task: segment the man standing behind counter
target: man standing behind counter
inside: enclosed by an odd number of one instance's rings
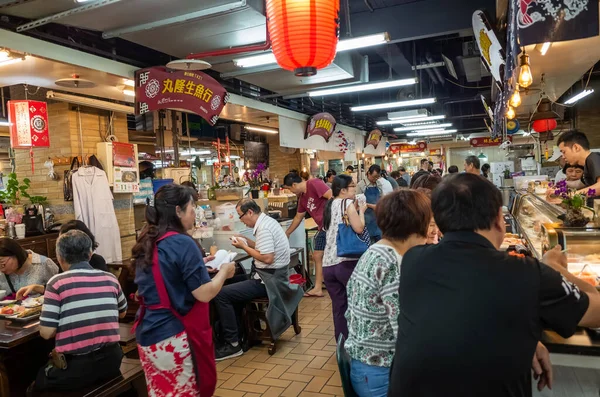
[[[526,397],[532,395],[530,371],[542,362],[544,370],[536,369],[541,378],[538,389],[551,382],[551,367],[547,360],[547,351],[539,342],[543,328],[551,328],[564,338],[572,336],[577,326],[600,327],[600,296],[594,287],[574,277],[566,271],[566,259],[559,245],[545,255],[542,263],[531,257],[517,258],[498,250],[503,241],[505,230],[500,191],[490,182],[478,176],[465,173],[446,180],[433,191],[432,205],[435,221],[445,237],[439,244],[412,248],[403,257],[399,291],[400,315],[395,357],[391,371],[389,396]]]
[[[595,190],[596,194],[600,194],[600,153],[590,151],[590,144],[586,135],[579,131],[569,131],[562,134],[558,140],[558,145],[561,152],[567,163],[573,165],[579,165],[584,167],[583,182],[587,186],[577,192],[586,193],[590,190]]]
[[[312,179],[305,181],[296,173],[291,172],[284,179],[284,187],[288,189],[294,194],[299,195],[297,213],[292,223],[285,233],[288,238],[296,229],[304,218],[306,211],[313,218],[318,227],[318,231],[314,238],[314,248],[313,257],[315,261],[315,279],[314,288],[304,295],[308,297],[323,297],[322,287],[323,279],[323,258],[326,241],[326,232],[322,230],[324,213],[325,208],[328,201],[332,196],[332,190],[320,179]]]
[[[357,187],[357,194],[364,194],[366,198],[367,206],[368,207],[365,213],[365,221],[372,243],[378,242],[381,238],[381,231],[377,225],[375,213],[376,205],[380,198],[387,194],[392,193],[393,189],[391,184],[385,179],[381,177],[381,168],[375,164],[368,169],[366,178],[358,182]]]

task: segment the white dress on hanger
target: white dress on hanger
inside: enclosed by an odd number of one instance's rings
[[[95,167],[81,167],[72,176],[74,204],[76,219],[85,223],[94,235],[99,246],[96,250],[97,254],[102,256],[107,263],[122,262],[122,257],[120,231],[114,209],[113,198],[105,172]]]

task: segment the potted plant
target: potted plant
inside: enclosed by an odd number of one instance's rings
[[[30,185],[30,181],[28,178],[24,178],[22,184],[19,183],[16,173],[10,173],[8,176],[5,190],[0,192],[0,201],[1,201],[12,206],[19,205],[21,197],[29,199],[32,204],[41,204],[46,202],[47,198],[42,196],[31,196],[28,192]]]
[[[586,207],[586,201],[588,197],[595,197],[596,193],[594,189],[588,189],[587,194],[579,193],[574,189],[569,189],[565,180],[557,182],[552,188],[554,189],[554,195],[559,197],[563,206],[566,210],[566,213],[560,217],[563,221],[563,225],[567,227],[584,227],[591,220],[585,216],[583,212],[584,208],[594,212],[591,208]]]
[[[262,174],[267,168],[265,163],[258,163],[256,169],[247,171],[244,176],[246,180],[249,184],[251,189],[251,197],[255,199],[259,198],[259,193],[262,183]]]

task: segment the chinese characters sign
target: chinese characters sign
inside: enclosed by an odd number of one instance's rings
[[[420,143],[412,144],[392,144],[390,147],[390,151],[393,153],[413,153],[424,152],[427,148],[427,143],[423,142],[418,142]]]
[[[488,137],[485,137],[481,138],[472,138],[470,141],[471,146],[474,147],[484,147],[499,146],[503,141],[504,140],[500,137],[494,138]],[[508,136],[508,140],[512,141],[512,137]]]
[[[381,140],[383,135],[381,131],[378,129],[373,129],[368,135],[366,139],[366,142],[365,147],[371,145],[376,149],[379,144]]]
[[[203,72],[195,71],[184,71],[168,72],[164,67],[154,67],[137,71],[135,81],[136,101],[135,106],[136,114],[140,115],[150,111],[162,109],[176,109],[192,112],[201,116],[212,126],[216,123],[222,110],[229,98],[228,93],[217,81]]]
[[[311,117],[307,126],[304,139],[307,139],[312,136],[320,136],[324,138],[327,143],[332,136],[336,125],[336,120],[331,114],[327,113],[320,113]]]
[[[15,100],[13,101],[8,101],[8,116],[10,127],[10,133],[11,147],[16,148],[49,147],[48,115],[46,102],[23,100]]]

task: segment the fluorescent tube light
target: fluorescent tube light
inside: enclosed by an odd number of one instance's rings
[[[341,52],[356,49],[374,46],[384,44],[390,41],[389,34],[386,32],[381,33],[359,37],[344,40],[340,40],[336,48],[337,52]]]
[[[135,81],[130,79],[126,79],[126,81],[125,79],[123,83],[125,86],[134,87],[135,87]]]
[[[451,123],[445,123],[443,124],[431,125],[415,126],[411,126],[395,128],[394,129],[395,132],[411,131],[422,130],[428,130],[444,128],[453,126],[452,125]]]
[[[439,115],[437,116],[429,116],[417,118],[397,119],[382,121],[377,122],[377,125],[385,125],[402,124],[402,125],[415,123],[415,125],[419,125],[436,124],[432,121],[437,120],[445,119],[445,115]]]
[[[541,47],[540,52],[542,56],[546,55],[546,54],[549,49],[551,45],[551,43],[549,42],[544,42]]]
[[[276,129],[265,128],[261,127],[249,126],[245,126],[245,129],[250,131],[257,132],[262,132],[272,134],[277,134],[279,131]]]
[[[355,112],[376,110],[415,106],[430,104],[437,102],[435,98],[424,98],[426,99],[421,99],[404,101],[384,103],[363,106],[351,107],[350,110]]]
[[[106,110],[130,114],[134,114],[135,110],[133,106],[127,106],[119,104],[101,100],[74,95],[60,93],[52,91],[48,91],[46,94],[47,99],[85,106]]]
[[[594,89],[588,89],[590,90],[585,90],[565,101],[565,104],[573,104],[577,102],[581,99],[593,93],[594,91]]]
[[[455,129],[447,130],[439,129],[441,130],[436,130],[421,132],[408,133],[407,136],[413,137],[414,136],[427,136],[442,135],[455,133],[458,131]]]
[[[374,46],[384,44],[390,41],[389,34],[386,32],[349,39],[339,41],[336,50],[337,52],[341,52],[356,49]],[[237,67],[252,67],[273,64],[277,62],[273,52],[263,54],[234,59],[233,62]]]
[[[2,49],[1,51],[0,49],[0,60],[7,60],[11,57],[11,53],[7,50],[6,49]]]
[[[0,61],[0,66],[3,66],[18,63],[23,61],[26,59],[25,55],[24,57],[18,58],[10,58],[6,60],[2,61]]]
[[[409,123],[405,122],[401,125],[408,126],[412,126],[429,125],[433,125],[437,124],[437,121],[425,121],[423,122],[411,122]]]
[[[375,90],[379,89],[413,85],[417,83],[417,78],[410,78],[408,79],[392,80],[373,83],[362,84],[345,86],[341,87],[319,90],[307,92],[310,97],[325,96],[346,93],[350,93],[354,92]]]
[[[0,126],[10,126],[10,123],[6,120],[0,120]]]
[[[125,95],[130,96],[135,96],[135,91],[131,89],[125,89],[121,92]]]

